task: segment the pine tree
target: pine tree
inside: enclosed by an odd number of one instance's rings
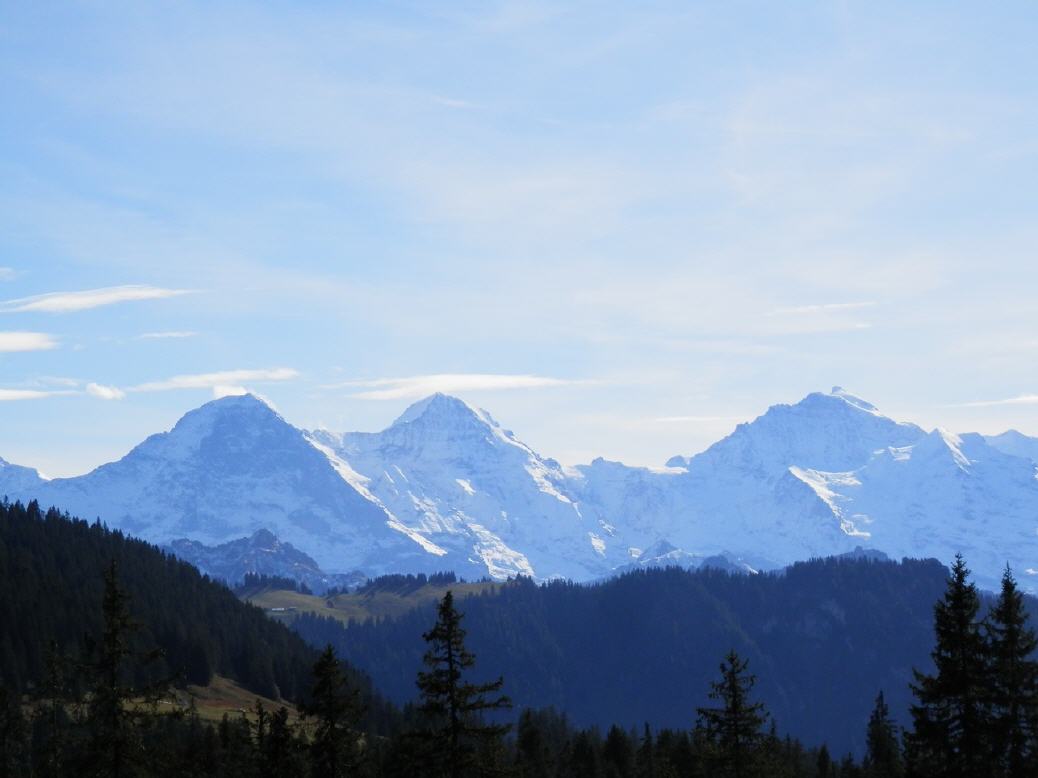
[[[423,634],[423,639],[429,644],[423,660],[427,670],[419,672],[417,683],[420,691],[420,710],[429,724],[420,734],[430,749],[430,757],[441,772],[450,778],[459,778],[468,774],[477,762],[477,754],[493,751],[487,747],[499,742],[510,727],[503,725],[488,724],[482,719],[485,712],[512,707],[510,700],[501,694],[503,679],[483,684],[475,684],[465,681],[462,675],[475,664],[475,657],[464,645],[465,630],[461,626],[462,614],[455,609],[452,592],[448,591],[439,605],[437,621],[431,630]]]
[[[820,748],[816,760],[816,775],[820,778],[832,778],[834,767],[827,745],[823,744]]]
[[[33,717],[33,761],[36,775],[42,778],[53,778],[65,774],[71,735],[70,711],[74,710],[78,702],[70,692],[69,671],[70,660],[62,654],[55,642],[50,641],[45,656],[46,675],[36,698],[37,705]]]
[[[122,778],[136,773],[141,756],[140,730],[136,725],[148,705],[153,706],[170,685],[165,679],[138,688],[132,684],[136,664],[145,665],[161,657],[159,650],[139,653],[134,650],[132,639],[139,627],[130,617],[127,595],[119,583],[116,563],[112,560],[104,574],[104,588],[102,604],[103,626],[101,640],[96,646],[97,659],[87,668],[92,678],[86,720],[88,732],[87,759],[91,774],[108,778]]]
[[[636,775],[640,778],[656,778],[656,773],[654,755],[654,749],[655,745],[653,735],[648,723],[646,722],[643,729],[643,734],[636,753]]]
[[[356,765],[359,760],[359,737],[356,728],[362,713],[358,691],[350,685],[332,646],[328,644],[313,667],[313,685],[309,700],[300,707],[304,715],[316,718],[316,728],[310,749],[312,774],[329,778],[336,778],[347,775]]]
[[[619,778],[628,778],[632,775],[634,763],[634,748],[630,736],[621,728],[614,724],[609,729],[603,747],[603,759],[609,775]]]
[[[298,757],[298,744],[289,720],[289,713],[287,707],[281,706],[270,716],[264,749],[261,753],[261,778],[294,778],[305,773],[305,764]],[[312,776],[323,774],[311,772]]]
[[[919,703],[912,707],[913,731],[907,738],[910,773],[914,776],[939,776],[943,778],[970,778],[988,774],[990,767],[986,745],[989,725],[986,648],[977,618],[980,602],[975,585],[968,581],[969,572],[961,555],[957,555],[945,593],[934,609],[936,644],[931,655],[936,669],[934,676],[914,671],[915,682],[911,687]]]
[[[721,703],[721,707],[712,708],[706,707],[698,708],[699,720],[698,726],[704,729],[709,740],[717,747],[720,773],[735,778],[744,778],[756,774],[757,749],[763,737],[762,729],[769,718],[762,703],[751,702],[750,694],[757,678],[747,672],[748,660],[742,660],[733,649],[720,666],[721,680],[711,684],[710,698]]]
[[[871,778],[901,778],[904,774],[904,766],[896,724],[890,717],[888,708],[882,690],[878,695],[867,726],[866,739],[866,753],[864,759],[865,774]]]
[[[1008,566],[1002,578],[1001,593],[985,624],[988,649],[991,664],[992,746],[1001,774],[1009,778],[1021,778],[1038,774],[1038,754],[1036,748],[1038,717],[1038,663],[1031,658],[1038,647],[1038,638],[1028,624],[1023,597]]]

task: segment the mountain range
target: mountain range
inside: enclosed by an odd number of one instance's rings
[[[662,468],[644,468],[601,459],[571,468],[535,452],[486,412],[439,393],[413,404],[388,428],[378,433],[299,430],[256,395],[226,396],[187,413],[170,431],[150,436],[121,459],[74,478],[46,479],[33,469],[0,461],[0,492],[11,498],[53,504],[163,545],[178,543],[185,556],[206,569],[207,547],[231,549],[217,556],[225,569],[290,575],[304,567],[309,575],[357,571],[366,574],[452,570],[466,577],[527,575],[539,579],[591,580],[645,564],[718,565],[747,570],[773,569],[803,559],[875,548],[893,557],[950,557],[963,552],[982,586],[993,588],[1008,561],[1027,590],[1038,586],[1038,440],[1012,431],[997,436],[959,435],[894,421],[870,404],[837,387],[790,405],[777,405],[697,455],[672,457]],[[260,533],[267,554],[246,554],[249,544],[233,543]],[[228,552],[241,563],[227,568]]]

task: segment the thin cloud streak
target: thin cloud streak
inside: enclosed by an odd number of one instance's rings
[[[564,379],[533,375],[485,374],[433,374],[410,377],[372,379],[341,382],[323,388],[366,388],[370,390],[351,394],[351,398],[373,400],[388,400],[421,398],[439,392],[449,393],[471,391],[530,389],[588,384],[594,382],[585,380]]]
[[[58,396],[67,396],[79,394],[79,392],[72,390],[50,391],[22,389],[0,389],[0,402],[42,399]]]
[[[271,369],[241,369],[201,374],[179,375],[164,380],[144,383],[128,388],[128,392],[152,392],[185,389],[212,389],[218,387],[236,387],[243,383],[250,382],[285,381],[299,377],[299,372],[291,368],[273,368]]]
[[[145,285],[126,285],[89,290],[66,292],[55,292],[0,302],[0,313],[29,312],[62,313],[76,312],[126,302],[168,298],[191,293],[193,290],[169,289]]]
[[[670,416],[654,418],[654,421],[658,423],[703,423],[738,422],[745,421],[747,417],[733,416]]]
[[[971,408],[1005,406],[1030,405],[1038,405],[1038,394],[1024,394],[1016,397],[996,400],[978,401],[949,405],[945,407]]]
[[[832,303],[818,304],[788,307],[776,308],[769,314],[775,316],[784,315],[800,315],[820,313],[831,313],[872,307],[878,304],[874,301],[860,301],[862,302]]]
[[[0,332],[0,352],[24,352],[50,350],[58,346],[57,341],[49,334],[35,332],[13,331]]]
[[[136,338],[140,340],[165,339],[179,339],[195,337],[200,333],[193,331],[164,331],[160,332],[153,332],[143,333]]]

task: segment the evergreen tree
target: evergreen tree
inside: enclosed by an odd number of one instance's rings
[[[968,581],[969,572],[961,555],[957,555],[943,597],[934,608],[935,647],[931,655],[936,671],[933,676],[914,671],[915,682],[911,687],[919,703],[912,706],[913,730],[907,740],[910,772],[914,776],[933,776],[943,778],[971,778],[989,774],[990,768],[986,746],[989,723],[986,648],[977,618],[980,602],[975,585]]]
[[[866,753],[864,759],[865,774],[871,778],[901,778],[904,774],[904,765],[901,753],[901,748],[896,725],[890,717],[888,708],[882,690],[878,695],[867,726],[866,739]]]
[[[739,778],[756,775],[757,750],[763,736],[762,730],[768,717],[763,704],[751,701],[750,696],[756,678],[747,672],[748,660],[742,660],[733,649],[720,666],[721,679],[711,684],[710,698],[719,702],[722,706],[713,708],[708,707],[698,708],[699,719],[698,726],[704,730],[708,738],[718,749],[719,774]]]
[[[656,773],[654,755],[654,747],[655,747],[653,735],[648,723],[646,722],[643,729],[643,734],[638,747],[635,760],[636,768],[636,775],[640,778],[656,778]]]
[[[1012,778],[1038,775],[1038,754],[1036,748],[1038,717],[1038,663],[1032,658],[1038,645],[1038,638],[1028,624],[1023,597],[1008,566],[1002,578],[1001,593],[985,624],[991,667],[990,685],[992,712],[991,732],[993,752],[1002,775]]]
[[[531,710],[524,710],[520,715],[517,728],[515,745],[516,753],[516,764],[519,774],[523,778],[546,778],[550,775],[549,768],[549,755],[544,732],[540,723]]]
[[[628,778],[632,775],[634,762],[634,750],[631,738],[623,729],[614,724],[609,728],[603,748],[603,757],[607,775],[611,778]]]
[[[360,758],[359,745],[359,736],[356,730],[362,711],[358,691],[349,684],[333,648],[329,645],[325,648],[313,668],[313,685],[309,700],[300,708],[304,714],[316,718],[316,727],[310,749],[312,774],[328,778],[338,778],[346,775],[355,768]]]
[[[420,691],[420,709],[429,725],[419,733],[427,744],[434,767],[450,778],[459,778],[470,773],[479,752],[487,753],[487,744],[499,743],[509,727],[504,725],[488,724],[482,719],[485,712],[512,707],[507,696],[500,695],[504,679],[482,684],[474,684],[463,680],[464,673],[473,667],[476,658],[464,645],[465,632],[461,625],[462,614],[455,609],[452,592],[448,591],[439,605],[437,621],[431,630],[422,635],[429,646],[423,658],[427,670],[419,672],[417,683]]]
[[[264,748],[261,754],[261,778],[295,778],[305,773],[305,763],[300,759],[298,743],[289,720],[289,713],[287,707],[281,706],[270,716]],[[319,773],[311,771],[311,775],[328,775],[328,773]]]
[[[147,705],[155,705],[162,692],[168,690],[170,684],[164,680],[136,687],[133,682],[135,672],[143,667],[134,667],[137,660],[143,666],[159,658],[161,651],[151,651],[140,655],[134,650],[132,639],[139,626],[131,618],[128,607],[128,596],[119,584],[116,563],[112,560],[104,574],[104,590],[102,602],[103,627],[101,639],[96,645],[96,659],[87,669],[92,677],[86,719],[88,738],[86,758],[89,774],[109,778],[121,778],[139,773],[137,766],[141,760],[141,743],[138,722]]]
[[[824,743],[820,748],[816,760],[816,774],[818,778],[831,778],[834,772],[834,766],[827,746]]]
[[[45,653],[46,674],[37,696],[37,704],[33,717],[33,762],[36,774],[42,778],[54,778],[64,775],[70,744],[71,731],[70,710],[74,710],[76,701],[72,699],[68,675],[70,661],[59,650],[52,640]]]

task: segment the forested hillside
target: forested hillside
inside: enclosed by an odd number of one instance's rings
[[[0,503],[0,655],[0,685],[21,690],[40,683],[46,674],[48,647],[53,643],[58,653],[78,657],[88,637],[101,634],[102,572],[114,560],[121,584],[128,593],[130,615],[140,625],[136,637],[140,651],[160,646],[164,655],[146,670],[157,677],[171,676],[184,684],[206,685],[214,674],[229,677],[248,689],[271,698],[299,699],[308,682],[316,654],[289,630],[267,618],[261,609],[242,603],[227,588],[201,575],[197,570],[150,545],[101,526],[72,518],[54,509],[42,511],[34,501],[28,505]]]
[[[676,569],[639,571],[593,586],[556,582],[539,586],[525,579],[461,602],[471,645],[489,673],[503,674],[517,707],[555,706],[581,725],[660,726],[682,728],[691,725],[721,658],[732,647],[749,660],[760,681],[756,691],[774,713],[779,729],[812,744],[827,742],[834,753],[864,750],[864,727],[877,692],[884,691],[894,717],[907,724],[912,667],[929,671],[933,641],[932,612],[945,586],[947,571],[938,561],[877,562],[865,560],[819,560],[795,565],[783,574],[738,577],[717,571],[690,572]],[[343,626],[340,622],[305,614],[293,626],[312,644],[334,643],[341,655],[371,675],[376,686],[396,702],[412,700],[423,648],[421,634],[433,617],[432,606],[423,606],[398,619]]]

